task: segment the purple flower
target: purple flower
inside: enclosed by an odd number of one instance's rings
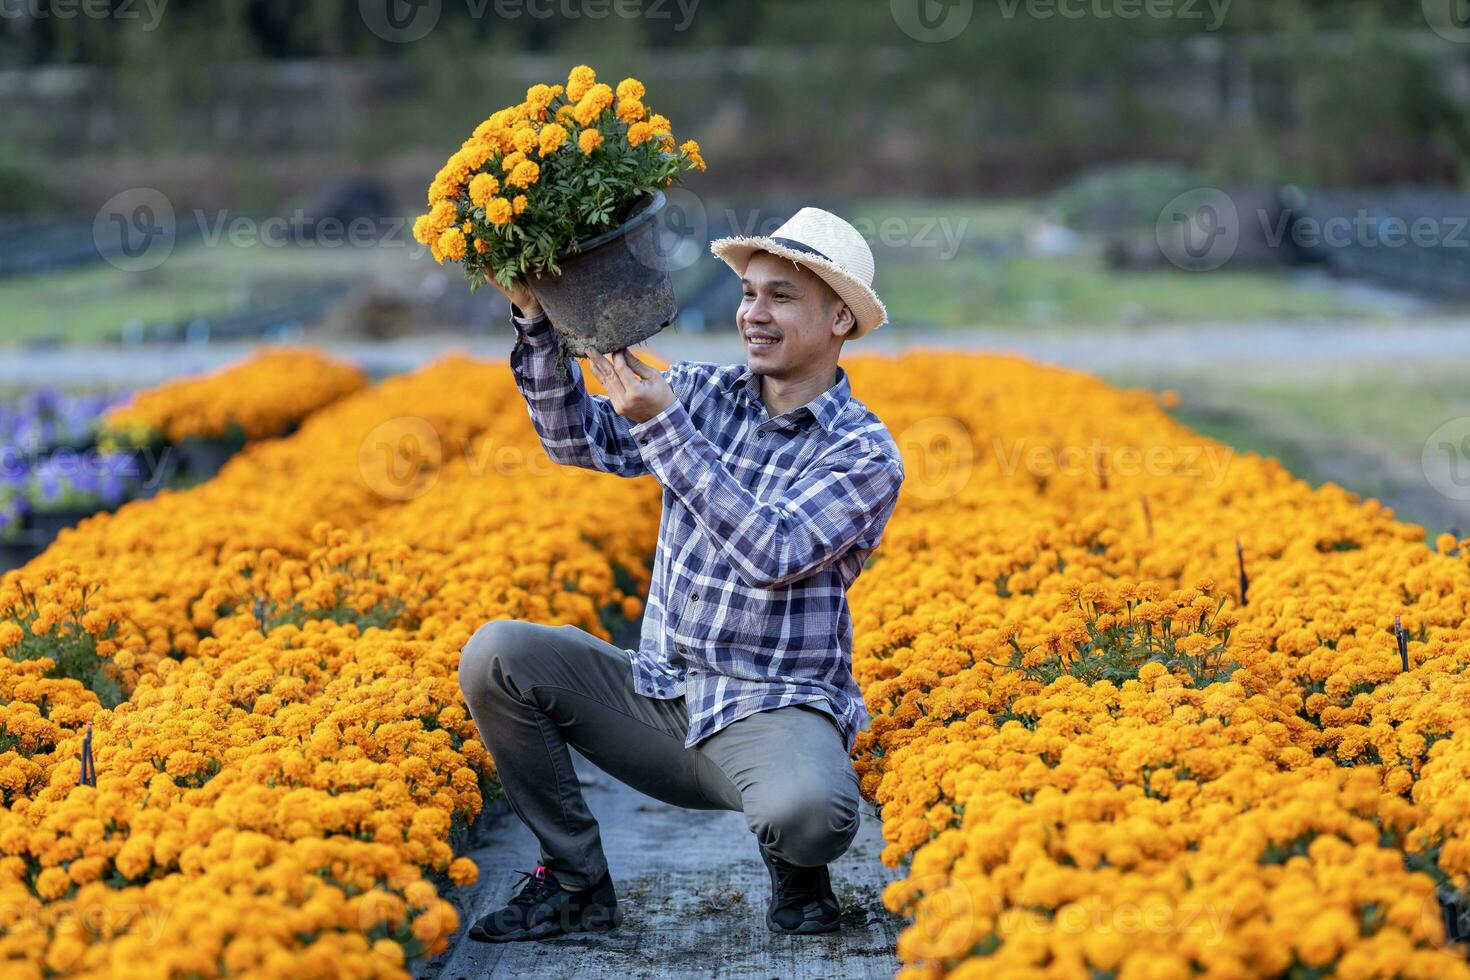
[[[55,503],[60,497],[63,489],[61,480],[54,472],[38,471],[36,475],[36,483],[38,487],[41,501],[48,503]]]

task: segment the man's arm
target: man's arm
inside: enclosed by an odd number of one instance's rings
[[[586,390],[577,360],[569,359],[567,380],[558,378],[559,343],[544,312],[522,317],[518,307],[513,306],[512,320],[518,336],[510,356],[514,380],[528,404],[530,417],[548,455],[555,462],[633,478],[650,473],[629,430],[631,421],[617,413],[606,395],[590,395]],[[671,381],[676,366],[669,371]]]
[[[830,565],[868,532],[881,532],[893,510],[905,474],[900,460],[868,440],[822,460],[800,476],[779,501],[763,502],[743,487],[727,469],[712,444],[694,427],[684,407],[677,400],[656,417],[630,427],[630,435],[637,440],[650,471],[686,505],[698,524],[725,554],[748,584],[755,588],[775,588],[803,578]]]

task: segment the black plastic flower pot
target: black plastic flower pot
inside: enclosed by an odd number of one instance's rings
[[[548,277],[530,275],[526,280],[561,339],[564,352],[572,357],[583,356],[591,349],[605,354],[640,343],[672,323],[678,311],[668,264],[658,237],[658,219],[667,201],[661,190],[644,197],[630,218],[617,227],[583,242],[556,257],[562,274]]]

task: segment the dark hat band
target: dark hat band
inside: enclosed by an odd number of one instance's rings
[[[827,261],[833,261],[826,255],[818,250],[798,241],[792,239],[781,237],[772,237],[770,240],[791,249],[820,257]]]

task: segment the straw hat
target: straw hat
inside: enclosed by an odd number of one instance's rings
[[[886,309],[871,285],[874,273],[874,259],[868,243],[850,223],[827,211],[812,207],[804,207],[768,236],[725,237],[711,242],[711,252],[743,277],[751,256],[758,251],[766,251],[802,264],[828,284],[853,311],[856,322],[847,339],[861,337],[887,322]]]

